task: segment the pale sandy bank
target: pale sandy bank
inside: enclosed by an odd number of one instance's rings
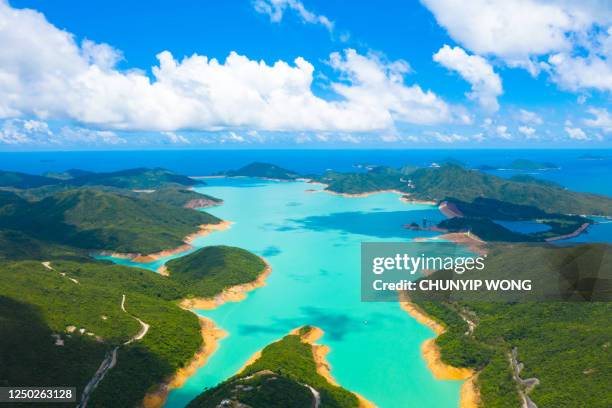
[[[106,251],[99,252],[100,255],[123,259],[129,259],[135,262],[142,263],[150,263],[165,257],[171,256],[177,254],[193,249],[192,242],[196,239],[216,231],[226,230],[231,226],[232,222],[226,221],[222,221],[217,224],[201,224],[198,231],[189,235],[184,238],[184,244],[172,249],[164,250],[154,253],[146,255],[135,253],[125,253]]]
[[[465,380],[461,388],[460,395],[460,408],[478,408],[480,401],[480,397],[478,388],[476,384],[477,374],[472,369],[466,368],[454,367],[444,363],[441,359],[441,355],[439,347],[435,343],[435,338],[426,340],[421,347],[423,357],[428,367],[432,372],[435,378],[441,380]],[[408,298],[400,293],[400,305],[403,309],[420,323],[426,325],[436,333],[436,337],[445,332],[445,327],[433,319],[429,316],[416,305],[410,302]]]
[[[243,300],[247,297],[247,293],[260,287],[265,286],[265,281],[272,271],[271,266],[264,260],[266,264],[266,268],[255,281],[233,286],[222,291],[223,292],[213,297],[207,298],[194,298],[184,299],[181,303],[181,307],[188,309],[202,309],[207,310],[214,309],[227,302],[238,302]]]
[[[186,381],[190,377],[195,373],[197,369],[205,364],[210,356],[217,350],[219,340],[228,335],[221,329],[217,328],[213,321],[204,317],[198,316],[200,320],[201,332],[203,343],[201,348],[194,356],[188,365],[178,370],[176,373],[161,384],[153,391],[144,396],[142,407],[147,408],[161,408],[165,403],[169,393],[172,389],[181,387]]]

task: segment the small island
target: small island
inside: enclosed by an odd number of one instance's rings
[[[220,384],[204,392],[189,404],[188,408],[215,408],[225,401],[223,406],[234,407],[248,406],[254,408],[306,408],[319,407],[342,408],[373,407],[367,401],[336,384],[330,374],[324,357],[328,349],[314,343],[322,334],[321,329],[305,326],[291,332],[290,334],[267,346],[253,357],[239,373]]]
[[[179,283],[184,287],[190,297],[207,298],[215,296],[230,288],[256,282],[264,277],[269,268],[265,261],[256,255],[242,248],[227,246],[206,246],[190,254],[168,261],[165,266],[164,273],[168,275],[170,279]]]

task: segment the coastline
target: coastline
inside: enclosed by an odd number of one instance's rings
[[[213,309],[221,305],[226,301],[240,301],[247,297],[246,292],[265,285],[265,280],[271,272],[271,267],[265,260],[266,266],[264,271],[255,282],[233,286],[214,298],[184,299],[178,303],[180,307],[193,313],[200,319],[201,333],[203,341],[201,349],[196,353],[187,366],[181,368],[167,380],[158,385],[155,390],[146,394],[141,405],[145,408],[161,408],[165,403],[169,393],[172,389],[179,388],[201,367],[205,365],[211,355],[217,350],[219,341],[228,335],[229,333],[217,327],[213,320],[199,315],[193,309]],[[222,302],[217,302],[217,297],[222,295],[227,291],[231,291],[232,295],[231,299],[226,299]]]
[[[483,255],[487,253],[485,246],[486,246],[487,242],[481,239],[473,233],[457,232],[447,233],[438,236],[432,237],[419,237],[414,239],[415,242],[421,242],[441,240],[447,240],[457,244],[467,245],[468,249],[480,255]]]
[[[264,260],[266,267],[256,280],[246,283],[233,286],[225,289],[219,294],[213,297],[201,298],[193,298],[183,299],[180,304],[184,309],[190,309],[211,310],[216,308],[227,302],[239,302],[245,299],[248,293],[256,289],[267,285],[265,281],[271,273],[272,269],[268,262]]]
[[[99,252],[100,255],[124,259],[128,259],[138,263],[150,263],[166,257],[174,255],[193,249],[192,242],[196,239],[207,235],[213,232],[225,230],[231,226],[232,222],[228,221],[222,221],[217,224],[201,224],[198,231],[188,235],[184,239],[184,244],[172,249],[163,250],[158,252],[146,255],[135,253],[124,253],[104,251]]]
[[[211,355],[217,350],[219,341],[229,334],[216,326],[215,322],[208,318],[197,315],[199,319],[203,343],[200,349],[185,367],[178,369],[174,374],[157,386],[155,390],[147,393],[144,398],[141,405],[144,408],[161,408],[166,402],[169,392],[173,389],[181,387],[199,368],[206,364]]]
[[[299,335],[302,342],[309,344],[312,348],[313,356],[316,366],[316,372],[323,377],[331,384],[339,387],[340,385],[332,376],[330,372],[331,367],[326,358],[327,355],[331,350],[329,346],[317,344],[316,343],[324,334],[323,330],[317,327],[312,326],[301,326],[289,332],[290,335]],[[377,406],[356,392],[348,390],[356,396],[359,401],[359,408],[377,408]],[[244,371],[247,367],[259,359],[261,355],[261,349],[252,355],[238,371],[237,375]],[[300,332],[304,327],[308,327],[310,330],[300,336]]]
[[[428,339],[422,344],[421,348],[423,357],[428,367],[436,379],[441,380],[464,380],[460,392],[460,408],[478,408],[480,401],[480,396],[476,381],[478,374],[473,369],[456,367],[447,364],[442,361],[439,347],[435,343],[437,337],[446,331],[445,327],[428,315],[415,304],[411,302],[406,295],[400,293],[400,307],[421,324],[426,326],[433,330],[436,335],[434,338]]]

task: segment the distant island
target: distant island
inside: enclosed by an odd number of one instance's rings
[[[579,160],[604,160],[610,158],[607,156],[598,155],[590,154],[585,154],[578,157]]]
[[[479,170],[550,170],[559,169],[559,166],[553,163],[547,162],[538,162],[530,160],[524,159],[517,159],[506,165],[497,166],[483,165],[478,167]]]
[[[255,177],[278,180],[294,180],[300,177],[297,173],[269,163],[254,162],[243,167],[237,170],[230,170],[216,174],[230,177]]]

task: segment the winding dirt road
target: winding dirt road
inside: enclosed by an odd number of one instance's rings
[[[106,353],[105,357],[98,369],[83,391],[80,402],[77,408],[86,408],[89,399],[91,395],[108,372],[116,365],[118,357],[118,350],[120,346],[117,346],[113,349]],[[140,323],[141,327],[139,332],[122,344],[124,345],[128,345],[133,342],[141,340],[147,333],[150,327],[150,325],[144,322],[139,318],[128,313],[125,308],[126,295],[123,293],[121,303],[121,310]]]

